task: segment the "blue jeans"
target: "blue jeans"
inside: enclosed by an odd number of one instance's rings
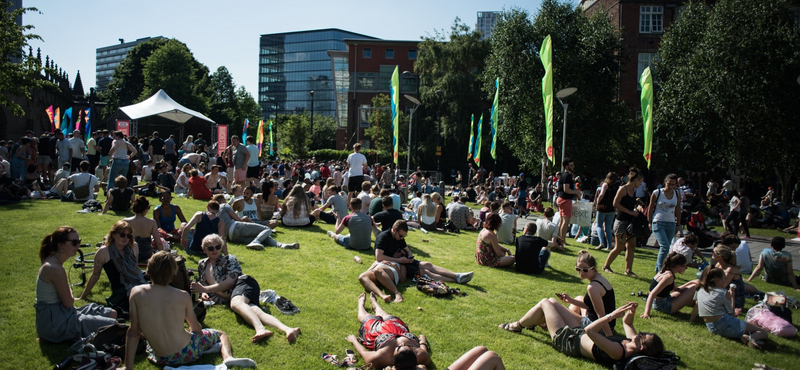
[[[607,248],[611,248],[611,244],[614,239],[613,232],[613,225],[615,216],[615,212],[598,212],[596,217],[597,225],[599,229],[598,236],[601,244]]]
[[[652,223],[652,230],[659,245],[659,252],[657,258],[655,271],[659,272],[669,252],[676,230],[676,223],[667,221],[659,221]]]
[[[127,174],[129,169],[130,160],[124,159],[118,159],[114,158],[109,172],[108,183],[112,185],[117,176],[123,176],[127,178]]]

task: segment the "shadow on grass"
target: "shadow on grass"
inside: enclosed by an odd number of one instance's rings
[[[415,257],[418,256],[429,258],[430,256],[430,254],[426,252],[421,249],[409,245],[408,247],[412,252]]]
[[[37,340],[39,346],[42,354],[46,357],[49,362],[53,364],[59,364],[67,358],[68,354],[66,350],[69,345],[67,342],[58,343],[54,343],[43,340]]]

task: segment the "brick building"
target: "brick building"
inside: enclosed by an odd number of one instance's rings
[[[405,95],[418,96],[418,78],[413,72],[418,53],[418,41],[345,39],[346,51],[332,50],[327,52],[331,56],[334,78],[336,107],[337,115],[337,131],[336,135],[337,149],[346,149],[359,140],[367,148],[371,147],[371,138],[366,137],[364,129],[369,127],[366,111],[359,108],[371,108],[373,97],[382,94],[389,95],[392,74],[396,66],[399,66],[400,78],[400,109],[405,111],[411,109],[413,104],[401,96]],[[387,122],[387,132],[390,127]]]

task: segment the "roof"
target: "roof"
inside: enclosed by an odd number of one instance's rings
[[[160,116],[180,123],[184,123],[194,117],[213,123],[216,123],[201,113],[187,108],[174,101],[162,88],[158,92],[146,100],[139,103],[119,108],[131,119],[138,119],[151,116]]]

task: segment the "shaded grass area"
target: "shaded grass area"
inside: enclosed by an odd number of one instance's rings
[[[423,233],[411,231],[407,240],[419,258],[458,272],[475,270],[475,277],[469,285],[452,284],[467,293],[466,297],[434,298],[423,295],[412,286],[400,286],[407,302],[383,305],[385,310],[407,322],[414,334],[426,334],[433,348],[431,369],[444,369],[464,352],[477,345],[485,345],[501,354],[508,369],[555,368],[577,368],[600,369],[598,364],[567,357],[553,350],[549,335],[540,329],[517,335],[497,329],[498,324],[517,320],[538,301],[564,291],[575,297],[584,293],[587,281],[580,281],[573,269],[579,248],[588,246],[575,243],[565,252],[552,254],[551,267],[541,276],[523,275],[509,269],[495,269],[478,266],[474,263],[476,231],[457,234]],[[369,266],[372,253],[351,251],[339,247],[324,234],[332,225],[319,224],[306,229],[280,228],[275,238],[282,242],[301,242],[300,250],[267,249],[263,251],[252,251],[233,243],[228,249],[241,260],[244,272],[255,277],[263,289],[272,289],[291,300],[303,311],[294,316],[281,315],[274,307],[267,310],[288,325],[301,327],[302,334],[295,344],[289,345],[281,332],[257,345],[249,343],[254,331],[228,308],[215,306],[210,309],[203,326],[224,330],[230,335],[235,356],[253,358],[263,369],[332,369],[319,357],[324,352],[342,355],[350,345],[344,339],[349,334],[357,334],[356,299],[362,289],[356,277]],[[0,244],[4,249],[6,262],[0,269],[4,284],[0,288],[0,335],[5,339],[0,346],[0,363],[7,369],[50,369],[67,356],[65,344],[38,343],[35,339],[35,280],[39,262],[37,255],[42,238],[58,226],[66,224],[76,227],[85,243],[97,243],[122,215],[77,214],[78,204],[36,200],[0,208]],[[738,342],[711,335],[702,323],[688,324],[689,308],[684,308],[678,315],[671,317],[654,311],[650,320],[636,318],[637,329],[661,334],[667,348],[682,357],[681,367],[699,369],[728,367],[749,368],[756,362],[787,369],[796,368],[800,352],[799,340],[771,337],[780,347],[773,353],[764,353],[749,349]],[[641,278],[635,279],[617,275],[605,275],[615,288],[618,305],[631,298],[630,292],[647,290],[655,261],[656,249],[639,249],[634,268]],[[87,301],[102,303],[111,290],[104,275]],[[175,198],[187,217],[204,208],[205,202]],[[758,280],[753,283],[764,291],[789,290]],[[142,356],[138,356],[137,369],[156,369]],[[199,363],[221,363],[220,355],[205,355]],[[678,285],[694,278],[694,270],[677,278]],[[590,250],[601,265],[607,253]],[[622,256],[611,267],[618,271],[624,270]],[[196,268],[198,258],[189,256],[187,267]],[[365,260],[364,265],[353,262],[355,254]],[[800,323],[800,315],[794,314],[794,325]],[[75,288],[75,295],[79,295],[82,288]],[[755,304],[750,299],[745,307]]]

